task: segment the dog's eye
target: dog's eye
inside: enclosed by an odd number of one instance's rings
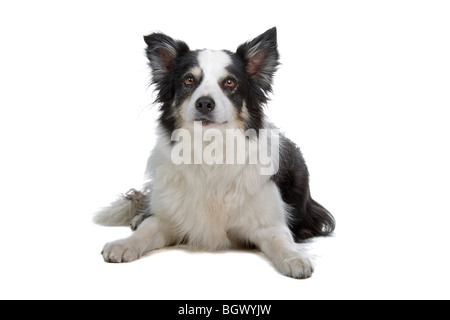
[[[191,76],[188,76],[185,80],[185,84],[189,86],[194,84],[195,83],[195,79]]]
[[[229,78],[227,79],[226,79],[224,83],[225,87],[229,88],[233,88],[237,85],[236,84],[235,80],[234,80],[230,78]]]

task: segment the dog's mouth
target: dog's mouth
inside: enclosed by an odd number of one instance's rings
[[[202,126],[208,126],[216,123],[216,122],[210,119],[206,118],[197,118],[199,119],[195,119],[195,121],[203,123],[202,124]]]
[[[202,126],[209,126],[216,125],[225,124],[229,121],[221,122],[220,123],[207,118],[199,118],[194,120],[196,122],[201,122],[202,124]]]

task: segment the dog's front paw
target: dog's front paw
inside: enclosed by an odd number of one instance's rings
[[[124,263],[131,262],[140,258],[139,251],[135,248],[134,248],[132,244],[129,240],[125,239],[126,240],[120,240],[112,242],[106,244],[102,252],[101,253],[105,261],[111,263]]]
[[[300,279],[305,279],[311,277],[314,270],[311,262],[309,258],[299,255],[295,255],[297,256],[290,257],[283,260],[279,263],[277,265],[278,270],[284,275],[295,278]]]

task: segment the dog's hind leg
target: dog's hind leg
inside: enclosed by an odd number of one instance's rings
[[[133,218],[130,224],[130,227],[132,231],[136,231],[139,226],[141,225],[144,220],[151,216],[151,213],[146,211],[144,212],[139,214]]]
[[[150,197],[151,191],[148,187],[141,191],[138,191],[134,189],[129,190],[124,196],[124,198],[132,202],[135,208],[137,208],[137,214],[131,221],[129,225],[132,230],[136,231],[139,226],[146,219],[151,216]]]

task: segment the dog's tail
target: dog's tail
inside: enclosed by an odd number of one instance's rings
[[[315,237],[323,237],[332,235],[336,226],[336,221],[331,213],[321,205],[309,196],[307,200],[306,205],[297,217],[292,226],[292,230],[296,241],[299,242]]]
[[[130,189],[127,193],[120,195],[118,199],[112,203],[107,207],[103,208],[94,215],[93,222],[100,225],[107,226],[129,226],[132,220],[138,215],[142,214],[148,206],[149,192],[148,190],[138,191],[134,189]]]
[[[322,236],[322,237],[331,235],[334,231],[336,226],[335,220],[332,214],[325,208],[320,204],[311,198],[310,197],[307,207],[307,213],[305,216],[304,222],[307,226],[308,231],[307,231],[302,234],[303,238],[309,238],[313,237]]]

